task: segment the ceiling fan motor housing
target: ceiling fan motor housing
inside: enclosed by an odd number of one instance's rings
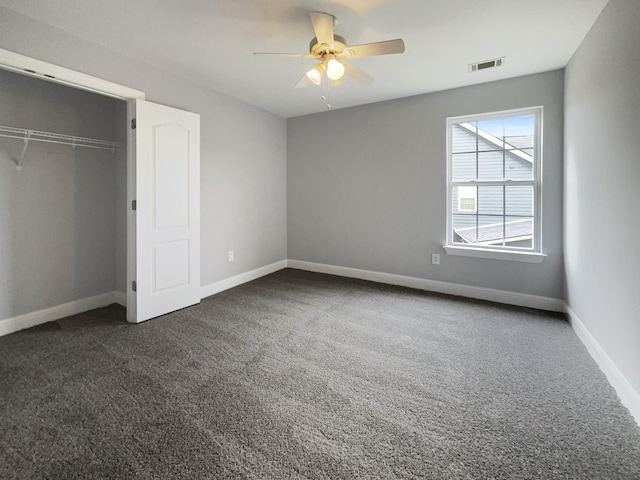
[[[335,55],[343,53],[346,48],[346,40],[342,37],[338,35],[334,34],[334,41],[330,44],[320,44],[315,36],[310,43],[309,50],[311,54],[320,57],[322,57],[328,53]]]

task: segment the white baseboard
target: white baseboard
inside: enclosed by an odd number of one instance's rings
[[[295,260],[283,260],[278,262],[201,287],[201,298],[207,297],[288,267],[308,271],[359,279],[435,292],[551,311],[565,312],[575,333],[595,360],[617,393],[623,405],[627,408],[640,426],[640,394],[635,390],[573,311],[563,300],[499,290],[430,280],[394,274]],[[0,320],[0,336],[114,303],[126,306],[126,292],[114,291],[10,318]]]
[[[120,303],[118,300],[118,292],[109,292],[106,293],[74,301],[48,308],[14,317],[0,320],[0,336],[4,335],[62,318],[109,305],[113,303]]]
[[[225,279],[201,287],[200,297],[204,298],[253,280],[257,279],[266,275],[273,273],[282,269],[287,268],[287,260],[284,260],[262,267]]]
[[[296,260],[287,260],[287,267],[303,270],[371,281],[460,296],[550,311],[563,312],[567,314],[572,328],[606,376],[608,380],[616,391],[622,403],[630,412],[640,426],[640,395],[631,385],[604,350],[598,343],[572,310],[563,300],[519,293],[443,282],[386,273]]]
[[[124,307],[128,306],[127,305],[127,295],[125,292],[119,291],[115,291],[114,294],[114,303],[116,303]]]
[[[115,291],[95,296],[70,302],[60,305],[6,319],[0,319],[0,336],[4,335],[69,316],[116,303],[126,307],[127,297],[125,292]],[[201,298],[211,295],[256,279],[287,267],[287,260],[278,262],[216,282],[201,288]]]
[[[600,368],[605,374],[609,382],[614,388],[620,399],[622,404],[628,409],[638,425],[640,426],[640,394],[635,390],[605,351],[595,339],[586,327],[579,319],[570,306],[565,303],[564,308],[569,318],[570,323],[575,333],[585,346]]]
[[[388,284],[408,287],[416,289],[460,296],[489,301],[550,311],[564,312],[564,302],[559,299],[479,287],[451,283],[406,276],[366,270],[322,264],[296,260],[288,260],[288,267],[297,269],[346,277],[355,278]]]

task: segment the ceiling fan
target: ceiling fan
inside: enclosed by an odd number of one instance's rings
[[[305,54],[277,53],[255,52],[254,55],[267,55],[306,58],[313,58],[320,61],[313,67],[296,83],[295,88],[303,88],[312,83],[319,86],[326,77],[328,86],[335,86],[343,82],[345,75],[362,84],[368,84],[373,82],[373,78],[347,60],[356,58],[379,55],[403,53],[405,49],[403,39],[397,39],[351,46],[347,46],[345,38],[333,33],[337,18],[331,14],[319,12],[309,12],[315,35],[310,44],[309,53]]]

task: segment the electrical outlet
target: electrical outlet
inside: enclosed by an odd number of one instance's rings
[[[228,254],[228,262],[233,262],[234,260],[234,251],[229,251]]]
[[[440,255],[438,254],[432,254],[431,259],[433,265],[440,265]]]

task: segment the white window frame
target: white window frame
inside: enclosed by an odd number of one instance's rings
[[[443,247],[448,255],[452,255],[516,261],[531,263],[541,263],[546,256],[542,252],[541,244],[542,168],[543,106],[539,106],[488,113],[467,115],[447,118],[447,200],[446,243]],[[453,181],[453,159],[452,136],[453,126],[461,123],[524,115],[535,114],[535,136],[533,170],[533,181],[504,180],[500,181]],[[477,186],[485,185],[506,185],[513,186],[522,185],[533,186],[533,219],[534,229],[532,243],[532,248],[484,245],[453,243],[453,214],[452,195],[454,187]]]

